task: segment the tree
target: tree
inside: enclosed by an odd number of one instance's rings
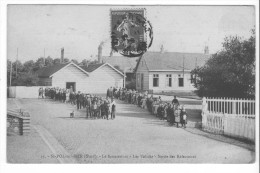
[[[49,56],[46,58],[45,59],[45,66],[48,66],[46,67],[51,66],[54,64],[54,60]]]
[[[71,61],[67,58],[64,58],[63,62],[66,63],[70,62]]]
[[[41,57],[37,59],[34,65],[33,71],[35,72],[44,67],[45,66],[44,61],[44,59],[45,58]]]
[[[53,64],[60,64],[60,58],[56,58],[53,60]]]
[[[70,60],[77,65],[80,63],[75,59]]]
[[[34,74],[30,73],[19,73],[18,77],[16,79],[15,77],[13,81],[12,82],[12,86],[37,86],[39,81],[38,77]]]
[[[252,36],[247,40],[242,40],[242,38],[235,36],[225,37],[223,44],[223,49],[219,52],[213,55],[206,63],[203,67],[199,67],[195,69],[191,72],[194,77],[192,81],[194,85],[197,89],[197,94],[200,96],[225,97],[254,97],[255,93],[255,33],[252,29]]]
[[[32,72],[34,68],[35,64],[33,60],[28,60],[30,61],[26,61],[23,65],[23,69],[22,72]]]
[[[81,61],[80,65],[85,66],[89,65],[90,61],[85,59]]]

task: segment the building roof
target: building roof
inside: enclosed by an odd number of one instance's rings
[[[70,63],[66,63],[64,64],[57,64],[47,67],[41,68],[41,69],[37,71],[38,77],[50,77],[50,76],[58,71]]]
[[[98,64],[91,64],[87,66],[80,66],[81,68],[90,73],[91,72],[95,70],[104,64],[105,63],[102,63]]]
[[[210,56],[205,54],[199,53],[190,53],[170,52],[162,52],[164,53],[158,52],[146,52],[141,59],[143,59],[144,60],[149,71],[166,71],[183,70],[183,60],[184,62],[184,70],[191,70],[195,68],[197,66],[201,66],[205,64],[206,60],[208,60]],[[137,66],[139,65],[140,61],[139,61]]]
[[[119,66],[122,71],[124,71],[124,68],[126,72],[133,72],[133,71],[136,66],[137,62],[139,58],[140,57],[130,58],[122,56],[114,56],[108,57],[104,56],[100,59],[105,63],[108,63],[112,65],[113,66]]]
[[[78,66],[72,62],[64,64],[58,64],[40,69],[37,73],[38,73],[38,77],[42,77],[46,78],[47,77],[51,77],[52,75],[60,70],[70,64],[72,64],[74,65],[87,74],[92,72],[99,68],[100,67],[104,65],[108,65],[109,66],[122,75],[124,75],[123,73],[119,71],[108,63],[94,64],[93,64],[86,66]]]

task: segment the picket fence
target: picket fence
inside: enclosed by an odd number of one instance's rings
[[[255,100],[242,99],[226,98],[208,98],[204,97],[202,104],[202,128],[207,131],[217,134],[222,134],[234,137],[246,139],[251,141],[255,141]]]

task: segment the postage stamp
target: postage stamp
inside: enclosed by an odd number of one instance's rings
[[[138,57],[145,53],[150,46],[152,45],[153,37],[152,24],[146,19],[145,15],[146,11],[145,9],[123,9],[121,10],[112,10],[110,11],[111,19],[111,43],[112,51],[117,52],[124,56],[129,57]]]

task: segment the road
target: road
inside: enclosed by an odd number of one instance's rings
[[[19,104],[31,114],[31,123],[34,131],[38,133],[42,140],[50,150],[46,154],[46,162],[48,162],[59,163],[250,163],[254,161],[255,152],[249,150],[245,148],[194,134],[185,129],[167,125],[166,121],[159,120],[145,110],[132,105],[126,104],[117,100],[117,112],[115,120],[106,120],[100,119],[94,120],[86,119],[84,109],[77,111],[75,106],[58,102],[52,100],[32,99],[19,99]],[[74,110],[77,117],[71,119],[68,114]],[[34,157],[41,158],[42,156],[36,154]]]

